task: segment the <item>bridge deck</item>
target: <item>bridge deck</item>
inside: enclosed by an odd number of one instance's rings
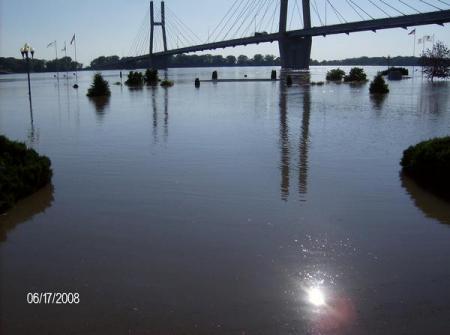
[[[337,34],[367,31],[375,31],[384,29],[401,28],[424,25],[435,24],[442,24],[450,22],[450,10],[442,10],[440,11],[396,17],[354,22],[325,26],[319,26],[306,29],[295,30],[287,32],[287,36],[292,37],[323,36]],[[278,41],[281,38],[280,33],[271,33],[273,34],[262,35],[203,44],[189,47],[174,49],[163,52],[153,53],[156,57],[209,50],[253,44]],[[135,60],[148,58],[148,54],[134,58]]]

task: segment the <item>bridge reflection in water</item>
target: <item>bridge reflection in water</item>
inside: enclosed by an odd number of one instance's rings
[[[292,152],[289,127],[289,105],[289,97],[292,93],[300,91],[301,95],[301,103],[297,106],[302,106],[302,115],[300,129],[300,134],[298,142],[298,164],[297,168],[298,174],[298,192],[302,201],[307,192],[308,172],[308,163],[310,124],[311,100],[311,95],[309,83],[310,82],[309,73],[302,73],[294,78],[294,82],[300,84],[300,87],[296,86],[288,88],[283,83],[283,79],[280,85],[279,112],[279,134],[280,139],[279,143],[281,155],[280,162],[281,180],[280,191],[282,200],[287,201],[289,197],[291,172],[291,152]]]

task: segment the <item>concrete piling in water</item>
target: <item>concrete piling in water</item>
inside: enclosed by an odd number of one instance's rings
[[[196,78],[195,81],[195,87],[198,88],[200,87],[200,82],[199,78]]]
[[[272,70],[271,75],[271,80],[276,80],[277,79],[277,75],[276,70]]]
[[[293,83],[291,75],[287,75],[286,80],[286,84],[288,87],[292,86]]]

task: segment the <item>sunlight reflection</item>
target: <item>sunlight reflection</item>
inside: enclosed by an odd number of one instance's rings
[[[319,307],[325,305],[325,297],[323,291],[318,287],[312,287],[307,290],[308,300],[311,304],[317,307]]]

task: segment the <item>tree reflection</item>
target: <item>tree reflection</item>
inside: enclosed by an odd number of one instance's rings
[[[450,202],[427,190],[422,187],[413,180],[413,179],[402,173],[401,172],[400,177],[402,185],[406,190],[414,202],[415,206],[421,210],[427,217],[438,220],[440,222],[446,224],[450,224]]]
[[[54,199],[53,194],[54,190],[53,185],[49,184],[32,195],[20,201],[8,212],[4,215],[0,216],[0,242],[7,240],[7,233],[15,228],[19,224],[28,221],[36,215],[44,211],[51,206]]]
[[[101,119],[104,117],[106,109],[108,106],[110,101],[110,97],[106,96],[101,96],[103,97],[93,97],[89,98],[89,101],[94,104],[98,118]]]

